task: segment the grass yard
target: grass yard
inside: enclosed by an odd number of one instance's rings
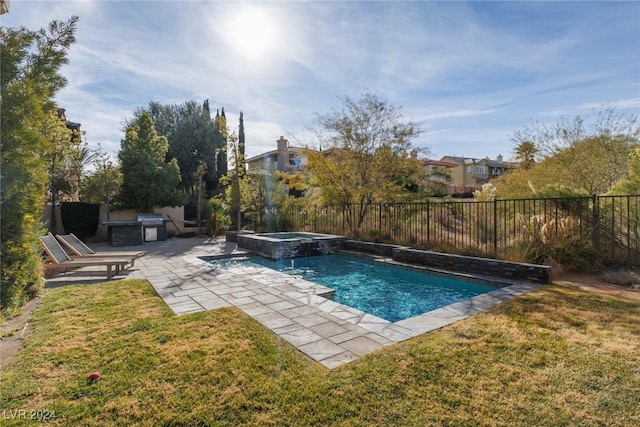
[[[126,280],[97,285],[64,287],[47,291],[31,320],[32,330],[17,360],[3,371],[0,386],[2,425],[25,425],[19,411],[24,409],[26,418],[56,415],[48,425],[122,426],[273,425],[353,426],[366,425],[450,425],[621,426],[640,425],[640,299],[627,299],[552,286],[515,299],[471,318],[378,352],[328,372],[236,308],[175,317],[145,280]],[[86,379],[94,370],[102,376],[92,383]]]

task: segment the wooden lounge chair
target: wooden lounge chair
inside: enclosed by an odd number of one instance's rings
[[[109,280],[113,275],[113,267],[115,267],[115,274],[119,272],[126,266],[132,262],[132,258],[120,257],[122,258],[110,257],[106,258],[100,257],[85,257],[71,258],[51,233],[47,235],[40,237],[40,244],[47,255],[48,261],[46,264],[47,271],[51,271],[58,268],[65,269],[92,266],[103,266],[107,267],[107,279]]]
[[[131,258],[131,266],[135,264],[135,259],[143,256],[147,253],[144,251],[131,251],[125,252],[121,251],[107,252],[95,252],[80,239],[72,233],[67,235],[56,235],[56,238],[67,248],[72,252],[71,256],[72,258],[81,257],[93,257],[108,258],[112,257],[125,258]]]

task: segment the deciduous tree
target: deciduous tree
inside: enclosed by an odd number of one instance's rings
[[[122,184],[122,175],[120,168],[108,154],[104,152],[100,146],[93,152],[92,161],[95,170],[83,180],[81,188],[81,195],[83,200],[89,202],[103,204],[107,206],[107,219],[109,219],[112,202]]]
[[[629,113],[619,113],[612,109],[606,108],[587,118],[577,117],[572,120],[562,118],[550,125],[537,123],[516,132],[513,139],[521,147],[533,145],[538,149],[541,160],[527,170],[517,170],[501,178],[496,184],[500,197],[515,196],[530,196],[533,188],[540,190],[548,186],[557,187],[561,186],[573,192],[581,194],[603,194],[608,192],[614,183],[627,175],[629,166],[628,161],[630,151],[639,145],[640,127],[637,116]]]
[[[415,122],[405,121],[399,108],[379,99],[375,94],[365,93],[357,101],[345,96],[343,108],[323,115],[317,115],[317,134],[318,144],[315,150],[308,150],[308,166],[315,184],[321,187],[324,202],[343,204],[345,208],[345,219],[350,225],[353,233],[357,234],[370,206],[376,202],[396,201],[407,194],[407,178],[412,176],[412,171],[419,171],[423,166],[408,154],[414,148],[412,142],[420,133],[419,125]]]
[[[640,147],[635,147],[631,152],[629,156],[629,168],[627,176],[620,179],[611,189],[610,194],[640,194]]]

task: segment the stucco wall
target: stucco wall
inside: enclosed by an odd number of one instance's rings
[[[184,220],[184,210],[182,206],[174,207],[154,208],[153,213],[158,213],[162,214],[164,219],[168,220],[170,216],[176,223],[182,233],[190,232],[197,232],[199,228],[186,226],[182,221]],[[108,219],[113,220],[136,220],[137,211],[129,210],[111,211],[107,217],[107,206],[101,206],[100,211],[100,222],[104,221]],[[55,234],[66,234],[62,221],[60,206],[56,206],[56,221]],[[106,241],[107,239],[107,227],[99,223],[96,233],[96,239]],[[43,223],[49,224],[51,217],[51,206],[46,205],[43,214]],[[169,236],[172,236],[180,234],[177,228],[172,223],[167,223],[167,232]]]

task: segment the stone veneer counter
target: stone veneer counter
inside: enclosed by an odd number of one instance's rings
[[[138,246],[143,244],[143,226],[141,221],[133,220],[111,220],[107,221],[102,221],[102,224],[108,227],[108,240],[113,247],[132,246]]]

